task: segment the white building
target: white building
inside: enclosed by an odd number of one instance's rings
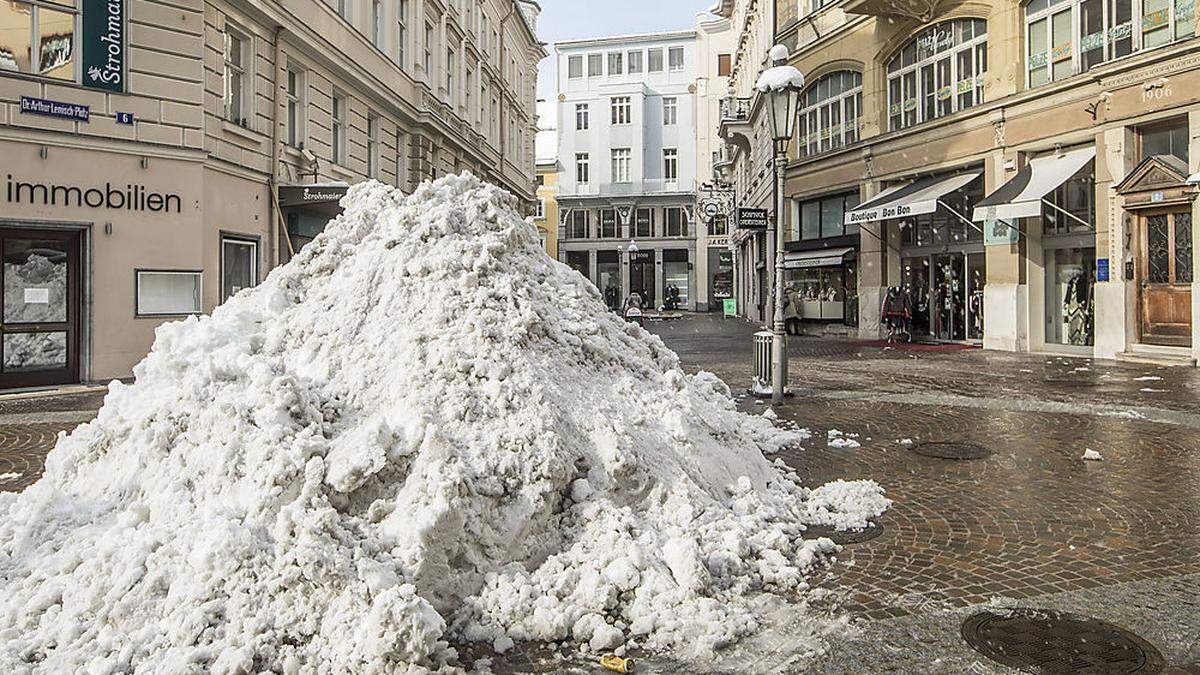
[[[699,184],[697,189],[698,257],[696,268],[696,296],[703,300],[697,303],[697,310],[720,311],[724,300],[733,298],[734,270],[730,240],[734,194],[720,172],[714,172],[715,164],[725,158],[724,142],[718,134],[723,105],[727,96],[732,68],[732,52],[738,36],[729,17],[699,12],[697,19],[698,70],[697,85],[696,176]]]
[[[559,158],[562,169],[558,199],[560,214],[558,257],[593,281],[614,308],[632,293],[638,293],[646,307],[661,307],[669,288],[677,288],[682,310],[707,306],[707,298],[697,296],[696,268],[699,258],[694,210],[696,178],[696,99],[698,68],[697,32],[689,31],[609,37],[557,43]]]

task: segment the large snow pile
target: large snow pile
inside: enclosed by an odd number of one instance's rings
[[[804,541],[804,517],[865,522],[887,507],[874,483],[846,484],[809,507],[809,494],[762,456],[794,438],[764,419],[737,413],[724,384],[710,374],[687,376],[662,341],[607,311],[598,292],[577,273],[543,255],[535,230],[519,218],[506,194],[465,174],[423,185],[410,197],[378,183],[358,185],[344,199],[345,212],[291,262],[205,317],[163,325],[132,386],[114,383],[96,420],[59,439],[40,481],[20,495],[0,494],[0,672],[386,672],[454,663],[451,641],[487,641],[503,652],[515,640],[574,640],[596,650],[636,644],[702,655],[756,629],[749,594],[802,588],[805,571],[836,547],[827,539]]]

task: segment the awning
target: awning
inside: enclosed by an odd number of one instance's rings
[[[973,214],[974,221],[997,220],[1009,220],[1024,217],[1036,217],[1043,214],[1043,198],[1078,172],[1095,157],[1095,147],[1089,147],[1057,155],[1033,159],[1011,179],[976,205]]]
[[[844,224],[852,224],[932,213],[936,211],[941,198],[964,187],[979,177],[982,173],[977,171],[948,176],[923,178],[912,183],[889,189],[845,214]]]
[[[784,269],[805,269],[838,266],[842,265],[850,254],[854,253],[855,249],[850,247],[832,248],[799,252],[789,252],[785,254]]]

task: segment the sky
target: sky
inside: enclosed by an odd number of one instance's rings
[[[555,64],[553,42],[564,40],[695,28],[695,14],[711,7],[715,0],[539,0],[542,10],[538,23],[538,37],[546,44],[550,55],[539,63],[538,97],[551,101],[555,94]]]

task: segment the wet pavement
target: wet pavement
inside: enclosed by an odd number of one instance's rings
[[[813,432],[810,441],[778,455],[813,485],[837,478],[877,480],[896,503],[881,519],[879,535],[846,545],[837,563],[814,579],[818,592],[770,608],[765,629],[710,664],[682,664],[650,656],[638,664],[639,672],[1016,673],[973,650],[962,638],[963,621],[985,608],[1033,607],[1101,620],[1135,635],[1161,656],[1136,672],[1200,673],[1200,371],[1067,357],[924,347],[894,348],[882,344],[817,338],[789,338],[792,396],[777,414]],[[0,490],[18,490],[35,481],[56,434],[92,417],[103,395],[89,394],[0,400]],[[710,370],[741,392],[751,383],[753,325],[717,316],[690,316],[646,325],[678,353],[687,371]],[[505,656],[490,655],[497,672],[597,672],[591,660],[562,659],[543,647],[525,646]],[[943,459],[916,453],[922,443],[976,443],[988,452],[982,459]],[[854,434],[860,448],[830,447],[829,431]],[[1106,668],[1069,668],[1060,663],[1044,672],[1125,672]],[[739,405],[759,414],[767,405],[745,395]],[[1101,462],[1081,459],[1088,449],[1101,453]]]

